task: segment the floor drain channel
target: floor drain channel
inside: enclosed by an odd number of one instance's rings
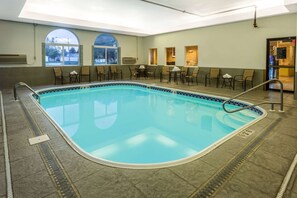
[[[72,197],[70,198],[80,197],[75,188],[71,183],[66,173],[63,169],[53,151],[48,143],[49,142],[42,142],[38,144],[35,145],[37,146],[39,151],[51,177],[54,182],[61,197]],[[33,132],[36,136],[38,136],[42,135],[42,133],[37,125],[34,120],[34,119],[26,108],[22,101],[21,105],[26,118]]]
[[[42,156],[53,179],[56,185],[58,190],[62,197],[79,197],[76,192],[74,188],[71,184],[66,174],[61,167],[55,156],[48,143],[42,143],[38,145],[41,152],[40,152]]]
[[[201,188],[192,195],[192,197],[196,198],[209,197],[215,194],[216,192],[230,177],[252,152],[263,140],[268,134],[275,125],[279,122],[280,118],[278,118],[278,119],[257,137],[234,158],[232,159],[230,163],[229,163],[215,175]]]

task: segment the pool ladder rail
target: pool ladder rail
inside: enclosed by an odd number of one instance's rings
[[[15,84],[14,87],[13,91],[14,93],[14,99],[17,100],[18,100],[17,92],[17,88],[21,86],[24,86],[28,89],[34,94],[33,97],[35,97],[39,103],[40,98],[39,94],[36,93],[30,86],[23,82],[19,82]]]
[[[275,111],[274,109],[274,105],[276,104],[280,105],[280,109],[279,112],[284,112],[283,109],[283,83],[278,79],[272,79],[267,81],[266,81],[252,88],[237,95],[223,102],[222,106],[225,112],[226,111],[228,113],[232,113],[240,111],[246,109],[256,106],[259,106],[265,104],[271,104],[271,108],[270,111]],[[259,102],[261,103],[249,105],[244,107],[232,110],[230,110],[226,109],[225,105],[229,103],[233,100],[243,95],[266,84],[270,83],[273,82],[278,82],[280,85],[280,101],[278,102],[272,102],[268,101],[264,102]]]

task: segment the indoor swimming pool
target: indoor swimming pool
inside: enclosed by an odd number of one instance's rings
[[[138,83],[126,82],[105,83],[49,89],[37,91],[40,96],[40,105],[60,131],[63,136],[74,149],[87,158],[97,162],[117,167],[138,168],[144,168],[165,167],[188,162],[201,156],[210,151],[240,131],[266,116],[266,112],[262,108],[256,107],[231,114],[226,113],[222,107],[223,98],[202,94]],[[228,109],[239,108],[250,104],[242,101],[236,101],[226,105]]]

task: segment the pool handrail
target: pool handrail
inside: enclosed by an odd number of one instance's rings
[[[16,100],[18,99],[17,94],[17,88],[21,86],[24,86],[32,92],[33,92],[36,97],[37,97],[37,99],[38,103],[40,98],[39,94],[36,93],[30,86],[23,82],[19,82],[15,84],[14,87],[13,91],[14,93],[14,99]]]
[[[274,106],[275,104],[279,104],[280,106],[280,112],[284,112],[283,109],[283,83],[278,79],[273,79],[266,81],[252,88],[237,95],[223,102],[222,106],[225,112],[230,113],[238,112],[239,111],[250,108],[255,106],[259,106],[265,104],[271,104],[271,111],[274,111]],[[271,82],[279,82],[280,84],[280,102],[262,102],[255,104],[250,105],[240,108],[233,110],[227,110],[225,106],[226,104],[235,99],[251,91]]]

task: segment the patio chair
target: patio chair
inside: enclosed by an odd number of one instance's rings
[[[252,88],[253,86],[253,81],[254,73],[254,69],[246,69],[244,70],[242,75],[235,75],[233,79],[233,91],[235,87],[236,82],[237,83],[241,83],[242,84],[242,88],[243,88],[245,92],[248,81],[251,85]]]
[[[60,67],[57,67],[53,68],[55,79],[55,86],[58,80],[60,80],[62,85],[63,85],[64,81],[64,77],[67,77],[65,76],[64,76],[61,68]]]
[[[197,86],[198,84],[198,79],[199,67],[195,67],[191,74],[186,75],[185,78],[188,83],[188,86],[190,81],[191,81],[193,85],[194,78],[195,79]]]
[[[183,84],[185,82],[185,78],[189,73],[189,68],[187,67],[181,67],[180,79]]]
[[[139,74],[137,69],[136,68],[132,68],[132,66],[129,66],[130,78],[131,81],[133,77],[136,79],[139,77]]]
[[[220,73],[220,69],[218,68],[210,68],[210,69],[209,73],[205,75],[205,86],[207,86],[207,80],[209,84],[211,84],[211,80],[213,79],[216,80],[216,86],[218,89],[219,81]]]
[[[161,69],[160,76],[160,82],[162,82],[164,77],[166,76],[169,77],[169,68],[171,68],[167,66],[163,66]]]
[[[84,77],[88,77],[89,78],[89,82],[91,82],[90,67],[91,66],[83,66],[81,67],[80,78],[80,82],[82,82],[82,78]]]
[[[97,81],[99,78],[101,82],[102,78],[104,81],[106,78],[106,74],[105,67],[103,66],[96,66],[97,76]]]
[[[116,66],[110,66],[110,78],[115,80],[117,78],[118,79],[119,77],[119,75],[122,81],[122,70],[120,69]]]
[[[155,80],[156,76],[156,71],[158,67],[159,66],[148,66],[147,68],[147,72],[146,73],[147,77],[151,77],[150,76],[154,77]]]

